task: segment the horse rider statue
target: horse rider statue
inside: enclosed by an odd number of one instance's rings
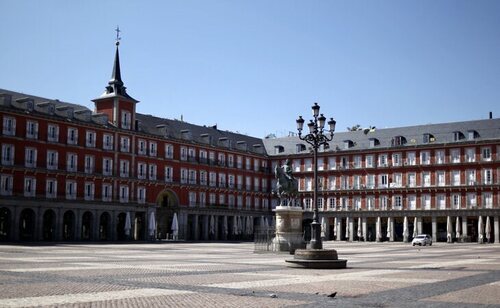
[[[290,206],[295,206],[294,202],[298,191],[298,181],[293,177],[291,163],[288,158],[282,166],[276,166],[274,171],[277,181],[276,188],[275,192],[280,199],[280,206],[283,200],[287,200],[287,204]]]

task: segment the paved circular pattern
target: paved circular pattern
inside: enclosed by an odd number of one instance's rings
[[[437,243],[431,247],[413,247],[409,244],[395,243],[344,243],[324,242],[325,248],[336,249],[340,259],[348,259],[348,268],[339,270],[288,268],[284,260],[292,257],[287,254],[254,253],[252,243],[163,243],[146,244],[61,244],[49,246],[0,245],[0,307],[32,307],[36,306],[69,307],[245,307],[272,307],[295,306],[326,307],[334,305],[341,307],[399,307],[404,306],[447,307],[496,306],[500,300],[500,245],[493,245]]]

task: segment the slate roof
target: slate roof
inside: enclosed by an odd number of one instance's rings
[[[374,150],[384,148],[397,148],[392,143],[393,137],[402,136],[406,139],[406,144],[397,147],[401,148],[419,146],[433,144],[442,144],[468,142],[468,131],[473,130],[477,132],[476,138],[472,141],[496,140],[500,140],[500,118],[491,119],[467,121],[402,127],[379,129],[366,133],[362,130],[351,132],[345,132],[335,133],[333,140],[329,142],[330,148],[325,151],[347,151],[365,150],[369,149]],[[301,141],[297,136],[288,137],[269,139],[264,139],[264,143],[268,155],[277,156],[297,154],[297,144],[304,144],[306,148],[305,154],[310,147],[305,141]],[[454,141],[454,132],[460,131],[465,137],[459,141]],[[424,143],[424,134],[430,134],[434,137],[434,141],[429,143]],[[375,138],[380,142],[376,147],[370,147],[370,138]],[[348,149],[344,149],[344,141],[351,140],[353,145]],[[283,147],[283,152],[277,154],[275,149],[278,145]]]

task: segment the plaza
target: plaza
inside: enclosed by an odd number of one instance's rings
[[[460,243],[451,244],[439,243],[425,247],[411,247],[411,244],[391,243],[324,242],[324,248],[336,248],[340,258],[349,260],[345,270],[319,270],[288,268],[284,260],[293,257],[288,254],[254,253],[254,243],[223,243],[204,242],[190,243],[161,241],[152,243],[94,244],[63,243],[55,245],[0,245],[0,307],[169,307],[273,307],[294,306],[325,307],[329,306],[348,307],[447,307],[496,306],[500,301],[500,246],[492,244]]]

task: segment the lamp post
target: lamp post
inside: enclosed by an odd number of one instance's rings
[[[327,145],[327,143],[333,139],[336,122],[332,117],[328,122],[329,129],[327,134],[325,136],[325,123],[326,119],[324,115],[320,113],[320,107],[316,102],[312,107],[313,118],[307,125],[309,129],[309,133],[303,136],[302,135],[303,126],[305,122],[301,115],[296,121],[299,139],[305,141],[313,147],[313,158],[314,174],[313,172],[314,184],[313,198],[314,210],[313,221],[311,224],[311,232],[312,230],[310,245],[310,249],[323,249],[321,237],[321,225],[319,221],[319,214],[317,201],[318,189],[318,174],[317,158],[318,150],[321,145]]]

